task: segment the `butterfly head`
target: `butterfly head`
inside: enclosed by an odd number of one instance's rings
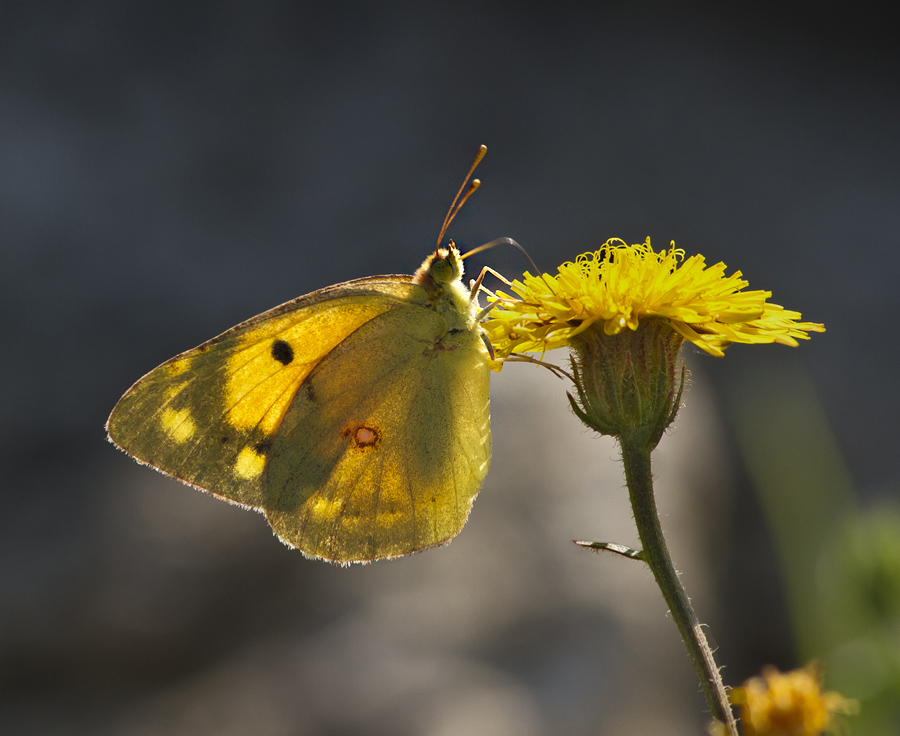
[[[464,271],[462,259],[459,252],[452,240],[451,240],[446,248],[438,247],[422,264],[413,277],[413,282],[430,291],[440,290],[444,285],[460,281]]]

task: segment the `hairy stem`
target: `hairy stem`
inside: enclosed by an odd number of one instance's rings
[[[672,562],[664,540],[653,492],[650,456],[653,448],[638,434],[621,433],[619,437],[632,508],[642,546],[641,558],[648,564],[662,593],[696,670],[712,716],[726,725],[731,736],[737,736],[735,720],[712,652]]]

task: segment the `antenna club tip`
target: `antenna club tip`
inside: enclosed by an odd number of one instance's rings
[[[463,182],[452,203],[442,226],[438,239],[438,247],[450,224],[462,207],[470,195],[479,187],[481,183],[479,179],[473,179],[465,191],[466,183],[467,183],[487,151],[486,145],[481,145],[473,163],[470,168]]]

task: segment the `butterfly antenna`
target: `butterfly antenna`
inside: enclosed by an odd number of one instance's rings
[[[442,226],[437,242],[438,249],[445,234],[451,223],[467,200],[478,188],[481,182],[477,179],[472,180],[469,184],[469,180],[477,167],[487,152],[487,146],[481,145],[469,170],[449,209]]]
[[[502,237],[476,247],[468,251],[460,256],[463,260],[473,255],[500,245],[511,245],[520,251],[525,257],[534,269],[536,273],[542,272],[536,265],[527,252],[521,245],[511,238],[506,237]]]
[[[547,279],[546,274],[542,273],[523,246],[511,238],[506,237],[502,237],[476,247],[459,256],[463,260],[477,253],[490,249],[499,245],[511,245],[520,251],[528,261],[534,270],[547,285],[551,293],[555,293],[553,286]],[[473,295],[476,288],[480,288],[482,280],[487,270],[491,272],[509,285],[509,282],[503,277],[492,269],[486,267],[482,271],[477,282],[473,282]]]

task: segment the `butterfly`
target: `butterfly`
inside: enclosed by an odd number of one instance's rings
[[[320,289],[250,319],[195,348],[175,356],[137,381],[117,403],[107,423],[108,439],[138,461],[226,501],[264,513],[278,538],[310,557],[345,563],[397,557],[447,542],[461,531],[490,464],[489,387],[490,353],[481,327],[476,282],[469,288],[463,284],[463,258],[451,240],[446,248],[439,245],[451,220],[480,182],[474,179],[464,197],[459,198],[486,149],[482,146],[444,222],[436,249],[414,274],[365,277]]]

